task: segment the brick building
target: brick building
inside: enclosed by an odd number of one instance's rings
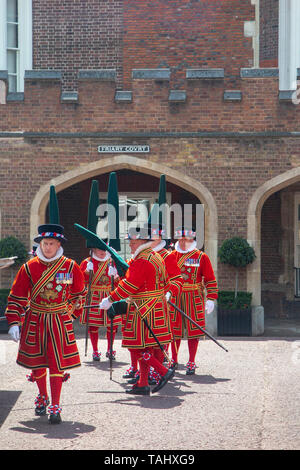
[[[253,292],[253,305],[267,317],[299,317],[297,270],[300,266],[300,184],[299,111],[297,91],[297,74],[300,61],[297,55],[299,6],[297,0],[88,0],[0,0],[0,236],[15,235],[30,248],[38,225],[46,221],[50,185],[55,184],[59,201],[61,219],[70,242],[65,252],[79,261],[86,255],[85,243],[73,227],[74,222],[86,225],[87,206],[91,181],[97,178],[103,199],[106,195],[109,172],[116,171],[122,201],[146,201],[149,207],[157,195],[160,174],[166,174],[168,198],[171,204],[203,203],[205,211],[204,248],[211,258],[222,290],[232,289],[233,270],[218,262],[217,249],[225,239],[237,235],[246,238],[254,248],[257,258],[241,275],[240,289]],[[120,151],[102,153],[98,150],[105,145],[124,146]],[[132,153],[133,146],[146,146],[148,152]],[[0,286],[7,287],[10,280],[3,271]]]

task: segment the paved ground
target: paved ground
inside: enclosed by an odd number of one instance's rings
[[[189,377],[185,375],[184,365],[188,359],[187,342],[183,341],[180,353],[180,366],[173,380],[161,391],[148,397],[127,396],[124,391],[128,386],[122,376],[128,365],[129,356],[127,350],[121,347],[120,339],[116,340],[117,359],[114,363],[113,380],[110,380],[109,363],[106,358],[99,363],[92,363],[90,345],[88,356],[84,357],[84,340],[79,331],[78,342],[83,366],[71,372],[71,378],[63,387],[62,397],[63,423],[57,426],[48,425],[47,417],[34,417],[33,402],[36,395],[36,385],[26,381],[26,370],[15,363],[17,345],[5,334],[0,334],[0,364],[1,380],[0,403],[0,450],[24,449],[33,450],[78,450],[93,449],[110,451],[119,450],[200,450],[204,449],[229,450],[245,449],[256,450],[284,449],[289,450],[300,449],[300,341],[300,337],[217,338],[229,350],[228,354],[208,339],[200,343],[197,355],[198,370],[195,376]],[[101,337],[102,352],[105,351],[106,341]]]

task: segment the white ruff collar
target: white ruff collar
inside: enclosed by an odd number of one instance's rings
[[[49,263],[56,260],[62,256],[63,254],[63,250],[62,246],[59,247],[57,251],[55,256],[52,258],[47,258],[43,255],[41,247],[40,248],[40,244],[36,250],[36,254],[39,259],[44,262]]]
[[[111,254],[108,252],[106,252],[106,254],[104,258],[100,258],[95,255],[93,252],[92,257],[93,258],[98,261],[100,262],[104,262],[111,258]]]
[[[148,242],[147,242],[139,246],[135,252],[132,256],[132,259],[136,258],[136,257],[140,252],[149,247],[152,247],[152,241]]]
[[[166,242],[167,241],[163,240],[159,243],[161,244],[159,244],[154,247],[151,248],[156,252],[159,251],[163,248],[165,247],[166,243]]]
[[[195,248],[196,250],[196,245],[197,245],[196,241],[193,241],[193,242],[187,250],[185,251],[182,250],[179,245],[179,241],[178,240],[175,244],[175,250],[180,253],[187,253],[193,251]]]

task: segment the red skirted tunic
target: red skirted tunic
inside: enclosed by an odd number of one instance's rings
[[[85,285],[88,292],[89,284],[89,271],[86,270],[88,262],[93,262],[93,273],[91,285],[91,293],[90,304],[94,304],[99,305],[102,299],[108,296],[112,288],[111,282],[111,278],[108,274],[109,267],[112,262],[111,258],[103,262],[89,257],[81,262],[80,267],[84,275],[85,281]],[[106,311],[97,307],[91,307],[89,310],[89,318],[88,322],[89,326],[100,327],[110,327],[111,323]],[[86,324],[87,309],[84,309],[81,316],[80,321],[82,324]],[[121,324],[122,320],[120,314],[113,319],[113,326]],[[118,279],[113,282],[116,286],[118,283]]]
[[[180,269],[174,256],[170,256],[171,252],[164,248],[157,251],[164,260],[165,262],[167,272],[169,279],[170,284],[169,291],[172,295],[170,299],[173,303],[180,294],[182,290],[183,280]],[[169,306],[169,310],[170,309],[174,308]]]
[[[80,359],[75,338],[71,317],[76,319],[82,312],[82,300],[85,296],[84,277],[78,265],[75,261],[62,256],[50,263],[43,262],[37,257],[24,264],[17,274],[8,297],[8,303],[6,311],[6,315],[9,325],[20,325],[25,308],[25,319],[22,326],[18,353],[17,358],[17,363],[26,368],[35,369],[48,367],[47,350],[50,341],[54,351],[57,368],[62,371],[80,366]]]
[[[126,273],[125,278],[120,281],[117,287],[110,295],[112,301],[117,301],[122,299],[131,298],[136,304],[139,311],[137,312],[135,305],[131,303],[124,321],[122,346],[132,349],[142,349],[158,345],[143,321],[145,318],[161,344],[166,344],[172,341],[172,335],[170,321],[165,294],[169,289],[169,283],[164,262],[161,256],[153,251],[151,248],[144,248],[136,257],[130,261],[129,267]]]
[[[181,253],[175,250],[170,254],[176,261],[180,269],[183,280],[182,291],[176,298],[175,303],[201,327],[205,329],[205,308],[204,304],[205,298],[205,289],[207,299],[214,300],[218,298],[218,289],[217,284],[212,266],[208,256],[200,250],[195,249],[187,253]],[[204,333],[174,309],[171,313],[172,326],[175,339],[179,339],[185,337],[185,330],[188,339],[201,337]]]

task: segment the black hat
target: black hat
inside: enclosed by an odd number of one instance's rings
[[[47,238],[51,238],[56,239],[62,243],[68,240],[64,237],[63,231],[64,233],[64,227],[60,225],[56,224],[43,224],[45,225],[40,225],[38,228],[38,236],[33,240],[37,243],[40,243],[42,239]]]
[[[174,232],[174,238],[177,239],[182,238],[186,238],[195,239],[196,237],[196,231],[193,227],[189,227],[179,226],[181,227],[177,227]]]
[[[152,223],[154,224],[149,224],[149,226],[151,233],[151,237],[152,239],[156,239],[159,237],[161,237],[163,239],[167,238],[166,237],[166,233],[165,226],[162,224],[158,224]]]
[[[150,225],[145,225],[143,226],[133,226],[128,229],[128,233],[126,237],[128,239],[148,240],[152,240],[152,236],[151,229]]]

